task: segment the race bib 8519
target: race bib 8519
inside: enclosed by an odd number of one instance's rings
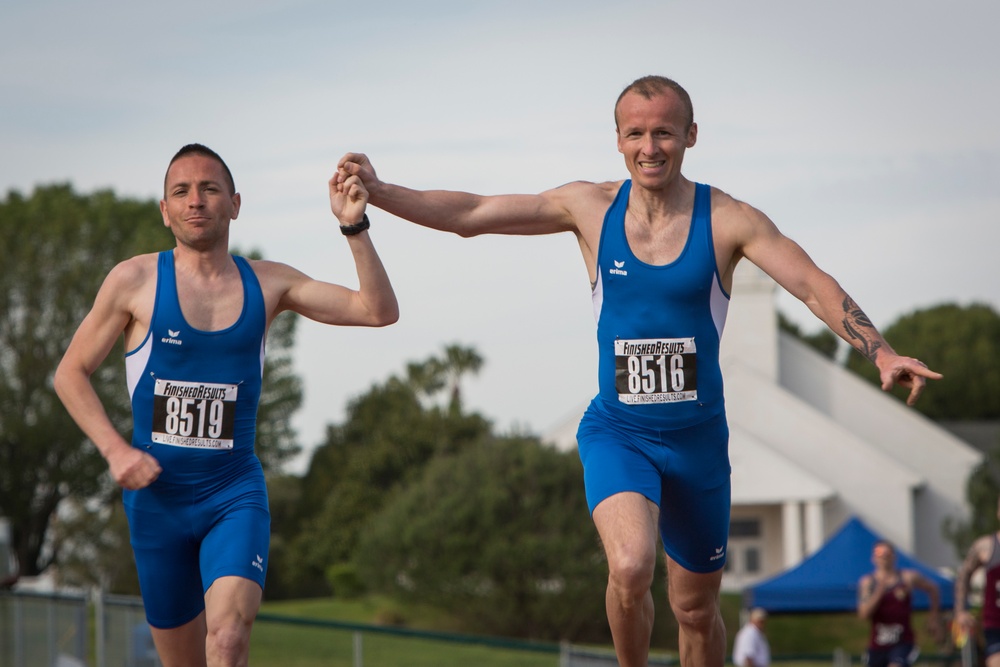
[[[654,339],[614,340],[615,362],[615,383],[619,401],[628,404],[645,404],[668,403],[697,400],[697,376],[696,347],[694,338],[676,339]]]
[[[155,383],[152,434],[152,439],[154,443],[185,447],[219,449],[232,449],[238,385],[227,384],[187,382],[157,379]]]

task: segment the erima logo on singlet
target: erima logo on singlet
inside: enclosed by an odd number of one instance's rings
[[[165,337],[161,338],[161,342],[164,343],[176,345],[182,345],[182,341],[176,337],[180,336],[180,331],[175,331],[168,328],[168,332],[169,338]]]
[[[613,261],[614,268],[609,269],[609,273],[613,275],[627,276],[628,272],[625,270],[623,270],[625,263],[624,261]]]

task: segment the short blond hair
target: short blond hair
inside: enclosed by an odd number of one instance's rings
[[[618,125],[617,109],[622,99],[629,93],[635,93],[648,100],[671,91],[679,97],[686,111],[686,120],[688,129],[693,123],[693,104],[687,91],[675,81],[666,77],[657,75],[648,75],[635,80],[622,91],[615,104],[615,117],[616,129]]]

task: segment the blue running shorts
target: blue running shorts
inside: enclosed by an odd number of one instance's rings
[[[173,485],[157,482],[144,489],[124,492],[123,498],[147,621],[153,627],[167,629],[180,626],[196,618],[205,609],[204,594],[216,579],[225,576],[236,576],[255,581],[263,590],[269,549],[270,519],[265,481],[258,459],[252,456],[238,472],[223,479],[207,480],[200,484]]]
[[[577,432],[578,449],[583,466],[586,495],[591,514],[600,502],[617,493],[635,491],[658,505],[660,535],[667,555],[687,570],[699,573],[714,572],[724,567],[728,540],[731,497],[730,466],[728,454],[729,429],[724,412],[692,426],[672,429],[657,428],[647,423],[636,423],[611,414],[595,399],[587,409]]]

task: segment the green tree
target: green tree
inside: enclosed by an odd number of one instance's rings
[[[271,518],[271,532],[269,564],[265,593],[268,599],[285,599],[302,596],[289,587],[289,582],[295,579],[288,573],[298,566],[290,556],[289,549],[290,542],[299,530],[299,516],[303,486],[301,477],[297,475],[272,473],[266,476],[268,496]]]
[[[128,526],[120,494],[114,494],[103,502],[93,499],[83,501],[71,496],[64,500],[50,530],[53,551],[58,555],[58,579],[60,584],[81,587],[97,586],[103,591],[116,594],[140,595],[138,577],[129,540]]]
[[[407,365],[407,374],[406,383],[422,398],[431,399],[447,386],[449,399],[448,406],[450,411],[457,414],[462,410],[461,383],[466,376],[478,374],[484,363],[482,356],[473,348],[454,343],[445,346],[443,357],[432,356],[422,362],[412,362]]]
[[[897,352],[920,359],[932,369],[942,373],[945,378],[930,383],[915,408],[929,418],[937,420],[983,420],[1000,418],[1000,337],[1000,314],[987,304],[973,304],[965,307],[955,304],[944,304],[916,311],[902,317],[883,331],[885,337]],[[847,359],[847,366],[875,384],[879,383],[877,369],[855,351]],[[899,388],[895,395],[902,397],[908,392]]]
[[[441,390],[446,384],[445,375],[439,358],[432,357],[422,362],[411,362],[407,364],[407,371],[406,384],[418,397],[429,400]]]
[[[440,358],[431,356],[426,361],[408,364],[406,378],[392,377],[351,401],[343,424],[328,426],[326,440],[314,451],[308,471],[303,478],[300,510],[288,524],[276,528],[282,544],[288,546],[279,559],[287,555],[288,567],[272,568],[281,579],[277,589],[288,595],[318,595],[330,592],[325,576],[330,566],[350,561],[361,533],[392,491],[417,475],[434,456],[460,450],[490,434],[490,423],[481,416],[442,408],[427,400],[447,386],[445,364]]]
[[[117,506],[119,493],[101,456],[68,415],[52,390],[51,376],[77,326],[89,310],[103,278],[117,262],[134,255],[173,247],[174,239],[164,226],[156,200],[119,199],[108,189],[81,196],[68,185],[37,187],[29,198],[12,191],[0,205],[0,364],[0,514],[10,520],[14,549],[22,576],[38,574],[59,557],[75,564],[68,571],[80,573],[87,583],[128,581],[130,577],[114,575],[117,550],[127,543],[127,534]],[[294,453],[294,434],[287,420],[301,401],[301,388],[290,367],[290,350],[294,340],[295,318],[282,316],[272,323],[260,412],[258,444],[264,466],[272,469]],[[92,379],[112,421],[127,438],[132,426],[123,363],[124,352],[121,339]],[[69,498],[73,509],[50,531],[58,507]]]
[[[963,558],[977,536],[997,532],[1000,528],[1000,519],[997,512],[997,504],[1000,497],[1000,444],[990,450],[981,464],[975,468],[966,483],[966,498],[972,510],[968,521],[949,519],[945,519],[944,534],[954,544],[958,558]]]
[[[287,311],[277,316],[271,324],[267,333],[265,362],[262,380],[262,387],[256,424],[255,450],[267,475],[279,474],[281,466],[301,451],[291,424],[292,415],[301,407],[303,398],[302,381],[294,372],[292,355],[299,316],[295,313]],[[244,255],[252,259],[262,259],[261,253],[255,250]],[[234,254],[244,254],[238,249],[234,249]]]
[[[461,380],[468,375],[477,375],[481,369],[484,361],[475,349],[455,344],[445,346],[442,368],[448,379],[448,385],[450,389],[449,409],[454,413],[460,413],[462,405],[461,398]]]
[[[929,418],[937,420],[987,420],[1000,418],[1000,401],[995,400],[1000,393],[1000,314],[989,305],[976,303],[966,306],[949,303],[918,310],[902,317],[883,331],[886,339],[899,353],[919,358],[931,368],[943,374],[943,380],[931,381],[914,407]],[[969,521],[948,520],[942,529],[953,544],[962,558],[975,537],[998,530],[996,505],[1000,487],[1000,442],[987,453],[983,463],[973,471],[966,483],[966,496],[972,510]],[[877,368],[852,349],[846,366],[874,384],[879,385]],[[907,390],[898,387],[893,394],[904,399]]]
[[[363,579],[374,590],[460,611],[466,630],[551,640],[607,639],[602,588],[608,572],[594,526],[589,519],[582,481],[582,467],[576,453],[561,453],[527,437],[491,438],[451,455],[437,457],[428,464],[419,479],[402,490],[369,523],[359,542],[355,560]]]
[[[61,501],[73,495],[82,498],[109,491],[104,461],[71,420],[52,390],[51,376],[76,327],[88,311],[102,279],[115,263],[124,257],[166,246],[171,241],[155,202],[116,198],[111,191],[99,191],[89,195],[77,195],[68,184],[38,187],[29,198],[12,191],[0,205],[0,347],[0,513],[10,519],[13,545],[21,575],[36,575],[49,565],[56,554],[44,548],[50,522]],[[122,364],[106,364],[95,373],[94,382],[113,422],[126,432],[129,409]],[[111,354],[122,356],[121,342]]]

